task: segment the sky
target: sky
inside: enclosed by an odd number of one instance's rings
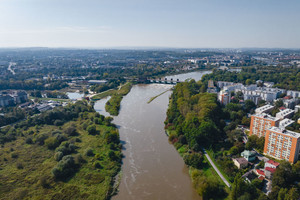
[[[300,48],[300,0],[294,0],[162,0],[0,0],[0,47],[57,47],[90,48],[139,47],[163,47],[186,48],[251,48],[255,47],[262,48]]]

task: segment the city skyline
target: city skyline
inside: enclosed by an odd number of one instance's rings
[[[29,0],[25,1],[17,0],[0,0],[0,47],[55,47],[78,48],[101,48],[134,47],[139,48],[143,47],[164,48],[300,48],[300,21],[300,14],[298,10],[300,6],[300,2],[293,0],[283,2],[277,0],[273,1],[269,0],[262,1],[254,0],[250,2],[233,0],[227,1],[199,1],[191,0],[187,2],[166,0],[162,2],[156,0],[152,1],[139,1],[135,0],[123,1],[115,0],[111,1],[77,0],[73,1],[67,0],[62,1],[54,0]]]

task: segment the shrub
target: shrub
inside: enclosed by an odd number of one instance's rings
[[[44,134],[42,134],[38,135],[38,137],[36,139],[36,143],[40,145],[44,145],[44,141],[48,138],[48,136]]]
[[[183,158],[185,163],[189,166],[193,166],[192,167],[200,169],[199,168],[201,167],[203,160],[203,155],[200,153],[192,153],[190,154],[185,154]]]
[[[76,154],[74,158],[75,164],[80,164],[85,162],[85,161],[81,154],[77,154],[77,156]]]
[[[59,146],[59,141],[55,138],[57,137],[49,137],[51,138],[47,138],[45,141],[45,145],[49,148],[47,149],[54,149]]]
[[[14,152],[12,153],[11,154],[11,158],[18,158],[18,154]]]
[[[89,148],[89,149],[86,150],[86,156],[94,156],[93,150]]]
[[[95,167],[93,168],[99,169],[103,168],[99,161],[95,161],[97,162],[94,162],[93,166]]]
[[[45,176],[41,176],[39,180],[39,184],[44,188],[48,188],[49,186],[47,179],[49,179]]]
[[[28,137],[30,138],[28,138],[25,140],[26,144],[32,144],[33,143],[32,138]]]
[[[57,152],[61,152],[65,155],[67,155],[75,152],[76,148],[77,147],[73,144],[71,144],[67,141],[63,142],[62,142],[59,147],[56,148],[56,150]]]
[[[95,125],[91,125],[87,127],[87,130],[90,135],[94,135],[97,134],[96,126]]]
[[[61,152],[56,152],[54,156],[55,160],[58,161],[59,161],[63,158],[64,154]]]
[[[56,179],[64,179],[70,176],[75,172],[76,168],[75,161],[74,162],[74,157],[70,155],[66,155],[68,156],[64,156],[60,162],[52,169],[52,173]]]
[[[76,128],[76,127],[75,123],[70,124],[64,131],[66,135],[67,134],[69,136],[74,136],[78,135]]]
[[[24,168],[22,164],[23,163],[17,163],[16,165],[17,169],[23,169]]]

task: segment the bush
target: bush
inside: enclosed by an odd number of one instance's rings
[[[66,155],[68,156],[64,156],[60,162],[52,169],[52,173],[56,179],[64,179],[70,176],[75,172],[76,168],[75,161],[74,162],[74,157],[70,155]]]
[[[76,128],[76,127],[75,123],[70,124],[64,131],[66,135],[67,134],[69,136],[74,136],[78,135]]]
[[[44,134],[39,134],[41,135],[38,135],[36,139],[36,143],[40,145],[44,145],[44,141],[48,138],[48,136]]]
[[[77,154],[77,156],[76,154],[74,158],[75,164],[80,164],[85,162],[85,161],[81,154]]]
[[[59,146],[59,141],[55,138],[57,137],[49,137],[51,138],[47,138],[45,141],[45,145],[46,145],[48,149],[54,149]]]
[[[103,168],[99,161],[95,161],[97,162],[94,162],[93,166],[95,167],[93,168],[99,169]]]
[[[23,169],[24,168],[22,164],[23,163],[17,163],[16,165],[17,169]]]
[[[45,176],[41,176],[39,180],[39,184],[44,188],[48,188],[49,186],[47,179],[49,179]]]
[[[56,152],[54,156],[55,160],[58,161],[59,161],[63,158],[64,154],[61,152]]]
[[[198,170],[201,166],[203,162],[203,155],[200,153],[193,153],[189,154],[185,154],[183,158],[186,165],[187,164],[189,166],[191,166],[195,168],[198,168]]]
[[[18,154],[14,152],[12,153],[11,154],[11,158],[18,158]]]
[[[90,135],[94,135],[97,134],[96,126],[95,125],[91,125],[87,127],[87,130]]]
[[[28,138],[25,140],[26,144],[32,144],[33,143],[32,138]]]
[[[67,141],[63,142],[62,142],[59,147],[56,148],[56,152],[61,152],[65,155],[67,155],[75,152],[77,147],[73,144],[71,144]]]
[[[89,149],[86,150],[86,156],[94,156],[93,150],[89,148]]]

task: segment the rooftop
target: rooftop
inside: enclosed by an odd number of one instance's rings
[[[261,112],[263,112],[267,110],[272,109],[275,107],[271,105],[266,105],[261,107],[260,107],[256,109],[255,110],[256,113]]]
[[[241,157],[242,158],[232,158],[235,160],[240,164],[247,164],[248,162],[245,158]]]
[[[290,119],[282,119],[284,120],[280,121],[279,126],[280,127],[284,128],[294,123],[296,121],[294,121]]]
[[[267,163],[271,164],[277,167],[278,166],[281,164],[277,162],[272,160],[268,160]]]
[[[266,167],[265,170],[270,171],[272,173],[273,173],[277,170],[274,168]]]
[[[279,133],[290,137],[296,138],[300,138],[300,133],[295,132],[291,131],[281,128],[276,127],[272,127],[267,130],[269,130],[273,132]]]
[[[256,168],[256,172],[260,175],[265,176],[265,175],[264,171],[257,169]]]
[[[274,121],[278,121],[281,119],[274,117],[272,117],[272,116],[265,113],[260,113],[262,114],[255,114],[251,116],[253,116],[261,118],[263,118]]]

